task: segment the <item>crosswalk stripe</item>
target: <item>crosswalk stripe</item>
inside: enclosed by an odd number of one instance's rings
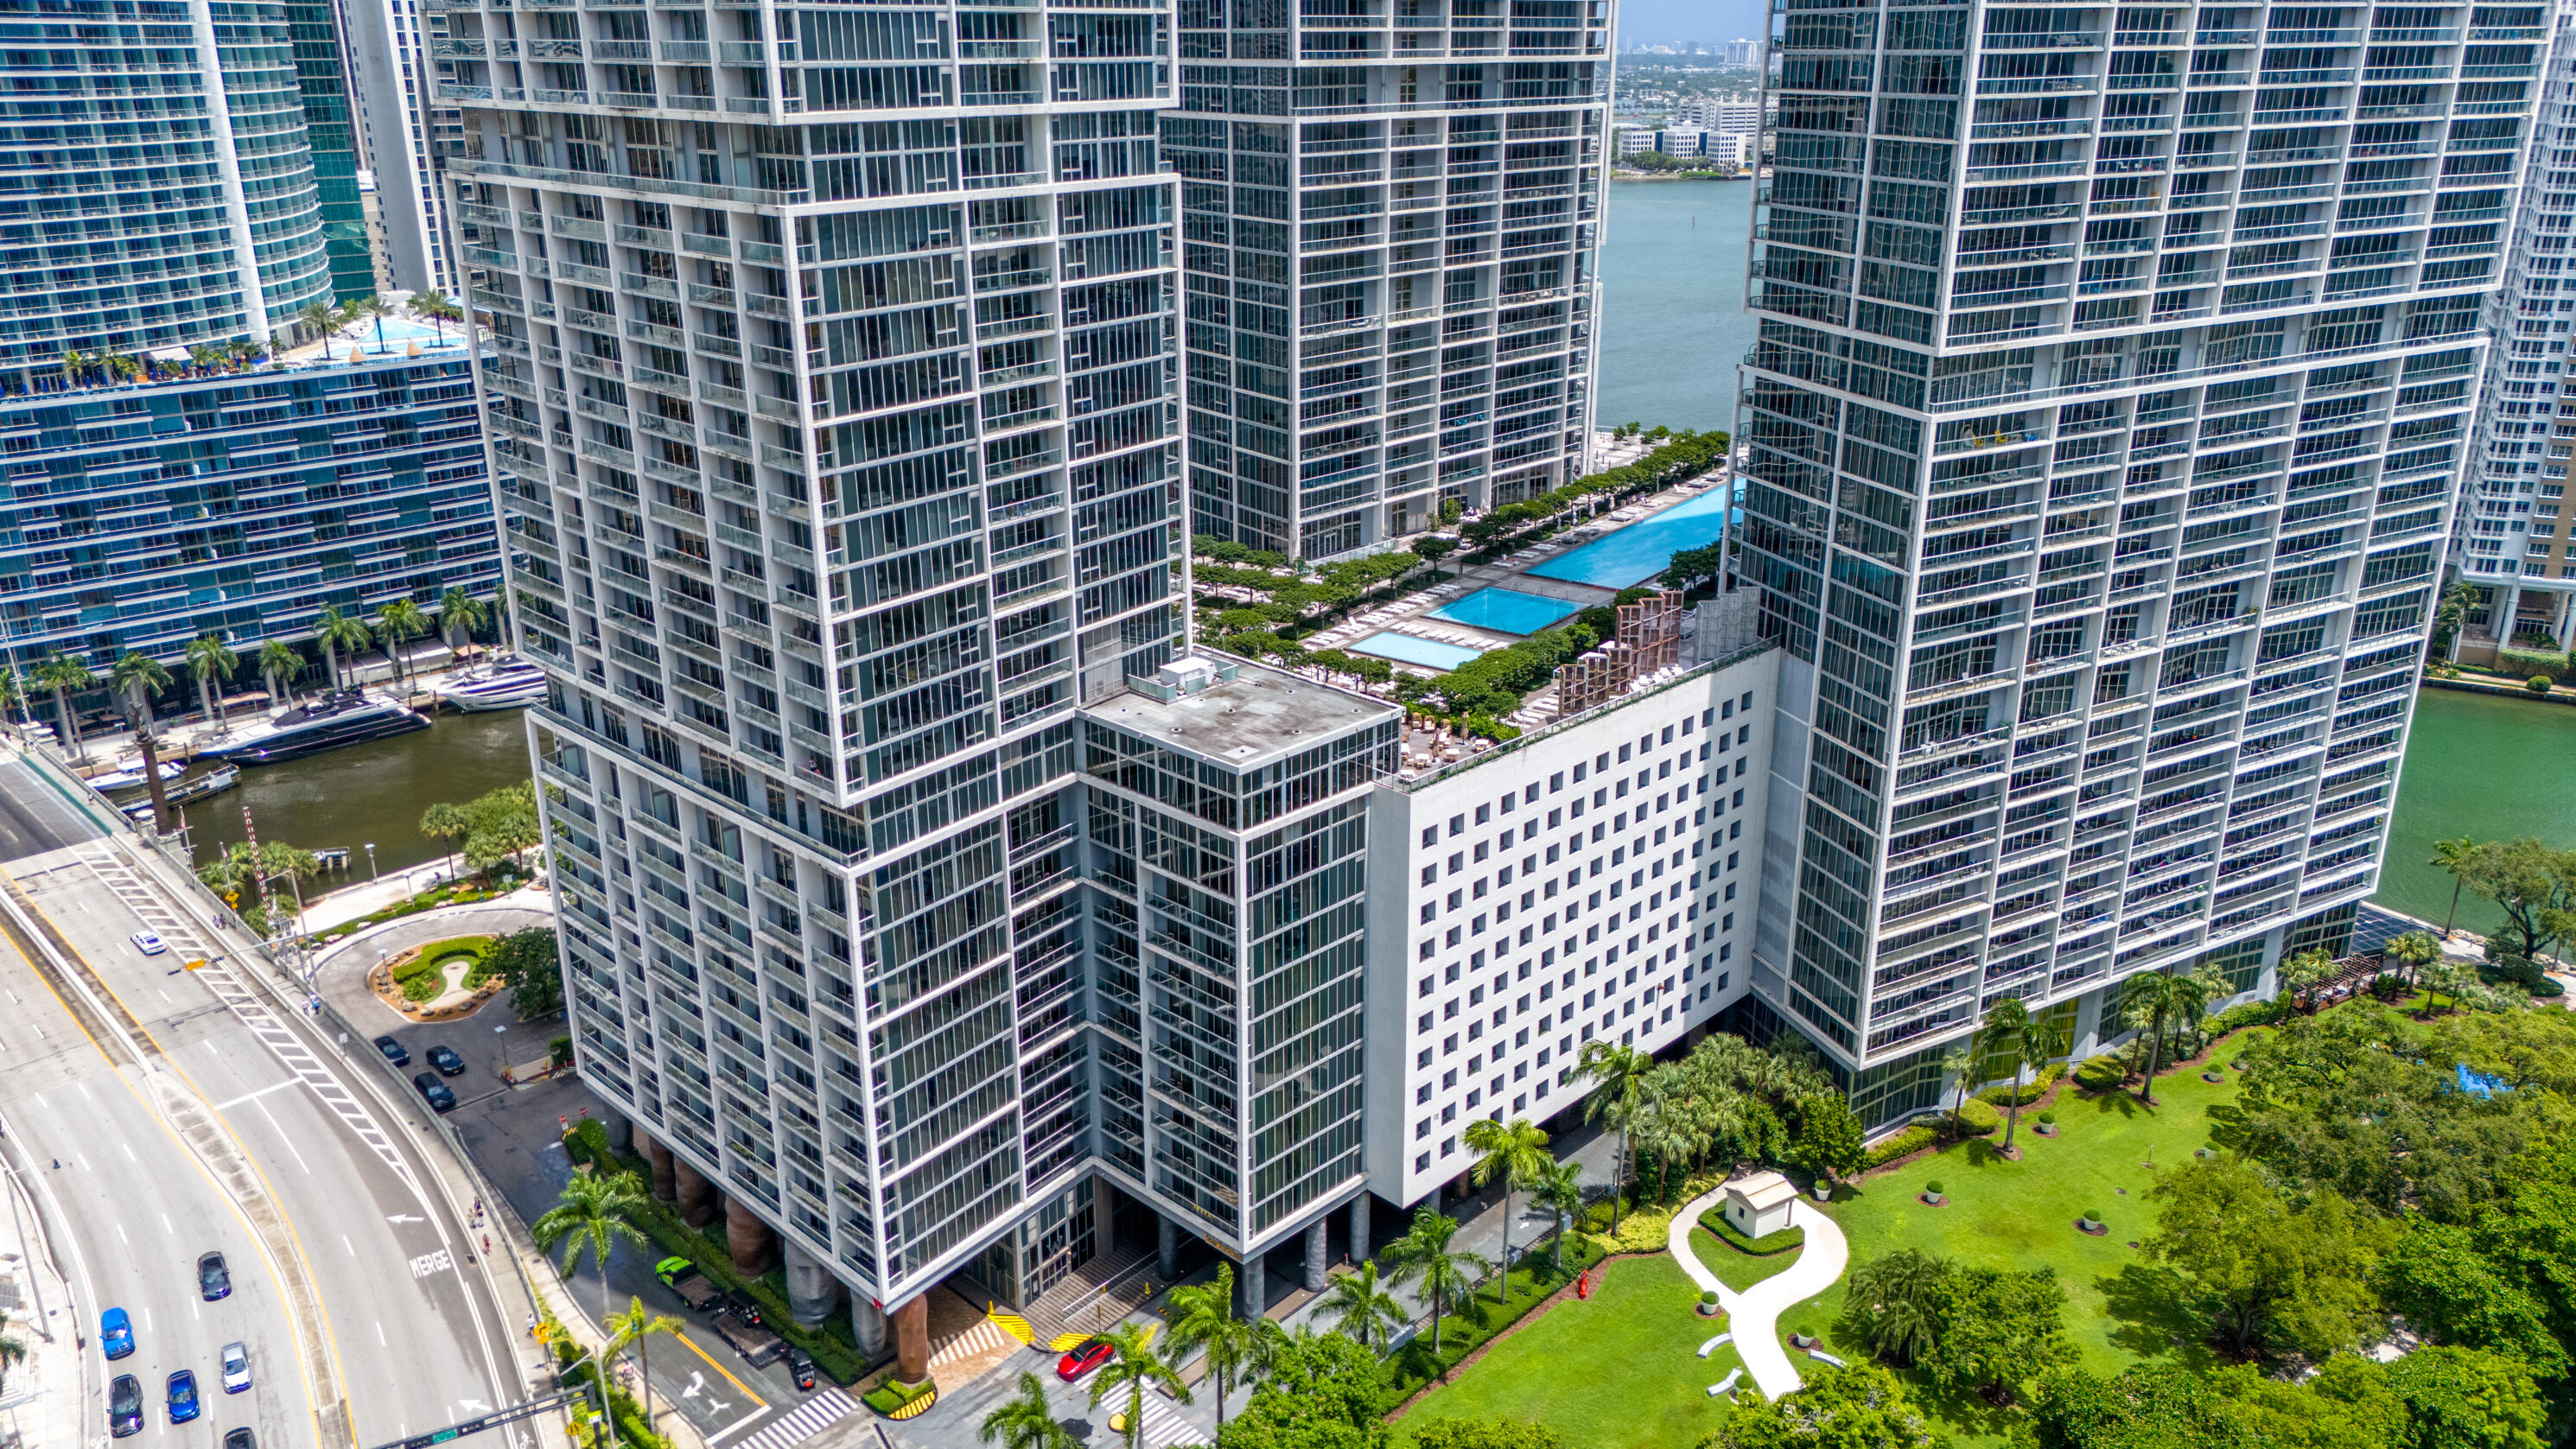
[[[770,1423],[751,1436],[736,1443],[732,1449],[790,1449],[855,1411],[858,1404],[842,1391],[835,1388],[820,1391],[792,1412]]]

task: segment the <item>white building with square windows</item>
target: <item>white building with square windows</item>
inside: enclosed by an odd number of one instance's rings
[[[1507,746],[1416,779],[1382,779],[1370,800],[1369,1179],[1373,1192],[1400,1205],[1423,1199],[1470,1164],[1460,1138],[1474,1116],[1544,1120],[1578,1104],[1584,1089],[1572,1071],[1583,1041],[1603,1036],[1655,1052],[1703,1030],[1743,993],[1756,901],[1778,651],[1758,645],[1531,734]]]

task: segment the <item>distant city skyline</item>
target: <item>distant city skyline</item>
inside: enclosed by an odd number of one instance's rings
[[[1692,4],[1677,0],[1627,0],[1618,7],[1617,44],[1620,49],[1643,45],[1696,42],[1715,47],[1730,39],[1764,34],[1766,8],[1753,0],[1722,0],[1716,4]]]

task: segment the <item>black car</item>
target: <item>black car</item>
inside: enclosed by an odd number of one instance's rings
[[[408,1065],[411,1059],[408,1049],[392,1035],[378,1035],[372,1042],[389,1063],[397,1067]]]
[[[454,1094],[434,1072],[425,1072],[414,1075],[412,1082],[435,1112],[443,1113],[453,1109],[457,1103]]]
[[[111,1381],[109,1401],[109,1417],[112,1437],[121,1438],[139,1434],[143,1428],[142,1399],[139,1380],[133,1375],[118,1375]]]
[[[800,1391],[812,1391],[816,1383],[815,1365],[808,1354],[790,1345],[785,1351],[784,1360],[792,1381]]]
[[[427,1060],[441,1076],[452,1077],[463,1074],[467,1068],[463,1058],[446,1045],[432,1045],[427,1052]]]
[[[256,1449],[255,1438],[252,1430],[247,1427],[240,1427],[227,1432],[222,1441],[221,1449]]]
[[[211,1302],[227,1298],[232,1290],[228,1270],[221,1252],[211,1252],[201,1256],[197,1263],[197,1271],[202,1299]]]

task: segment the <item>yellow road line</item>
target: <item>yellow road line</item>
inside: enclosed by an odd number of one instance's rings
[[[676,1332],[672,1335],[699,1356],[704,1362],[755,1404],[765,1409],[768,1403],[730,1372],[684,1332]]]

